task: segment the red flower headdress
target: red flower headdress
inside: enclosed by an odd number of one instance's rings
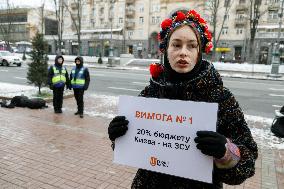
[[[167,47],[167,45],[169,38],[169,34],[177,27],[183,24],[187,24],[195,28],[200,35],[202,46],[202,51],[206,53],[209,53],[213,47],[212,40],[212,36],[208,28],[206,21],[194,10],[190,10],[185,14],[180,11],[175,12],[172,16],[171,18],[168,18],[164,20],[161,24],[161,30],[158,36],[160,43],[159,47],[161,52],[164,53]]]

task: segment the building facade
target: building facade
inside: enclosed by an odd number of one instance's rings
[[[169,0],[108,0],[104,1],[94,0],[85,0],[82,5],[82,25],[81,34],[82,42],[81,55],[99,56],[100,54],[103,56],[111,56],[109,55],[119,56],[119,54],[128,53],[134,54],[138,58],[158,58],[158,34],[161,21],[175,11],[181,9],[187,9],[194,8],[202,12],[204,11],[204,1]],[[67,54],[76,54],[78,43],[76,32],[72,19],[66,15],[64,22],[64,31],[65,35],[63,35],[65,50]],[[74,0],[68,2],[74,15],[77,12],[77,7]]]
[[[7,41],[14,45],[18,45],[24,48],[19,47],[19,51],[23,51],[25,47],[25,44],[30,46],[31,39],[34,37],[37,32],[48,34],[53,34],[51,35],[57,34],[57,22],[55,19],[55,15],[53,11],[49,11],[36,8],[16,8],[7,10],[5,9],[0,10],[0,23],[1,31],[0,40]],[[50,53],[52,50],[50,47]],[[7,32],[3,32],[6,30]]]
[[[159,58],[157,37],[161,21],[177,10],[184,9],[182,10],[196,9],[208,21],[210,30],[213,31],[212,16],[212,0],[194,0],[190,1],[186,0],[106,0],[102,1],[98,0],[82,0],[82,24],[81,33],[82,47],[80,50],[82,55],[99,56],[118,56],[123,53],[130,53],[139,58]],[[248,55],[250,36],[250,0],[220,0],[217,16],[216,25],[216,33],[215,37],[218,42],[216,46],[215,60],[238,62],[244,62],[248,60]],[[281,60],[284,59],[282,48],[284,41],[283,29],[279,30],[279,14],[281,10],[281,0],[262,0],[260,5],[259,20],[255,38],[254,49],[254,53],[255,57],[253,57],[255,63],[267,64],[271,64],[271,52],[276,43],[280,43]],[[65,11],[63,43],[66,54],[78,54],[78,42],[75,28],[69,12]],[[76,4],[77,0],[69,0],[68,4],[73,15],[76,16]],[[50,41],[55,40],[53,36],[49,36]],[[284,21],[282,17],[281,23]],[[54,45],[54,42],[49,43]]]

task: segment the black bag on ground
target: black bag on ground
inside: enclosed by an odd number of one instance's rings
[[[44,99],[38,98],[31,98],[33,99],[29,99],[27,105],[28,108],[33,109],[38,109],[45,108],[47,107],[46,102]]]
[[[34,98],[30,99],[26,96],[16,96],[12,98],[10,103],[8,106],[5,101],[1,103],[1,107],[11,108],[20,107],[27,107],[31,109],[36,109],[47,108],[46,101],[44,99],[38,98]]]
[[[275,119],[273,121],[271,128],[271,132],[274,133],[275,136],[282,138],[284,138],[284,116],[282,117],[275,117]]]
[[[12,105],[10,106],[19,107],[26,107],[29,99],[28,98],[27,96],[16,96],[12,98],[9,106]]]

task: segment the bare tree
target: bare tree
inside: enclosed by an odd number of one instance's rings
[[[55,9],[56,19],[58,22],[58,33],[57,31],[58,39],[57,50],[58,50],[60,54],[62,50],[62,44],[63,28],[64,18],[63,20],[64,6],[64,0],[54,0]]]
[[[250,63],[254,63],[255,59],[254,45],[256,32],[257,30],[258,24],[260,17],[267,11],[265,11],[262,13],[260,13],[261,0],[250,0],[250,11],[249,15],[250,33],[249,47],[248,60]]]
[[[78,53],[76,54],[80,55],[81,53],[81,30],[82,14],[82,10],[83,0],[72,0],[72,3],[71,1],[70,6],[67,5],[65,1],[63,3],[66,9],[69,13],[72,21],[72,23],[75,27],[77,36],[78,44]],[[73,9],[74,11],[70,10]]]
[[[10,44],[12,37],[12,35],[11,34],[14,28],[13,21],[15,15],[14,14],[15,9],[13,9],[13,7],[9,1],[10,0],[6,0],[4,8],[0,11],[0,34],[2,35],[4,42],[5,40],[5,45],[6,45],[8,50],[10,50],[11,49]]]
[[[226,3],[228,3],[225,7],[225,11],[223,17],[221,21],[221,25],[220,30],[216,39],[216,44],[218,44],[218,42],[219,42],[222,31],[227,17],[230,9],[232,7],[233,1],[229,1]]]
[[[212,35],[213,39],[213,46],[212,57],[214,61],[216,58],[216,47],[219,41],[221,33],[223,29],[225,22],[226,18],[231,7],[233,3],[233,1],[229,0],[224,0],[225,10],[223,14],[219,12],[221,8],[221,1],[219,0],[210,0],[206,2],[207,6],[208,7],[206,7],[209,12],[209,17],[210,15],[211,19],[209,19],[209,22],[213,27]],[[220,26],[219,34],[218,32],[217,34],[217,27]],[[220,15],[221,14],[223,15]]]

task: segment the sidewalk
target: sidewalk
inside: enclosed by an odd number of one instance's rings
[[[116,99],[108,99],[103,96],[87,96],[86,99],[86,115],[83,120],[74,115],[75,109],[75,101],[73,98],[64,100],[64,105],[63,114],[54,114],[50,103],[49,108],[40,110],[33,110],[20,108],[12,109],[0,108],[0,188],[22,188],[37,189],[42,188],[47,189],[92,188],[101,189],[105,188],[109,189],[116,188],[130,188],[131,183],[137,169],[124,166],[113,164],[112,161],[113,154],[107,134],[107,127],[111,117],[117,113],[115,102]],[[256,172],[255,176],[247,180],[244,184],[237,186],[225,186],[224,189],[239,189],[243,188],[248,189],[284,189],[284,149],[274,148],[269,147],[265,137],[257,135],[255,139],[259,146],[259,157],[256,163]],[[265,122],[249,121],[249,125],[251,129],[258,130],[263,129],[268,132],[269,126]]]

